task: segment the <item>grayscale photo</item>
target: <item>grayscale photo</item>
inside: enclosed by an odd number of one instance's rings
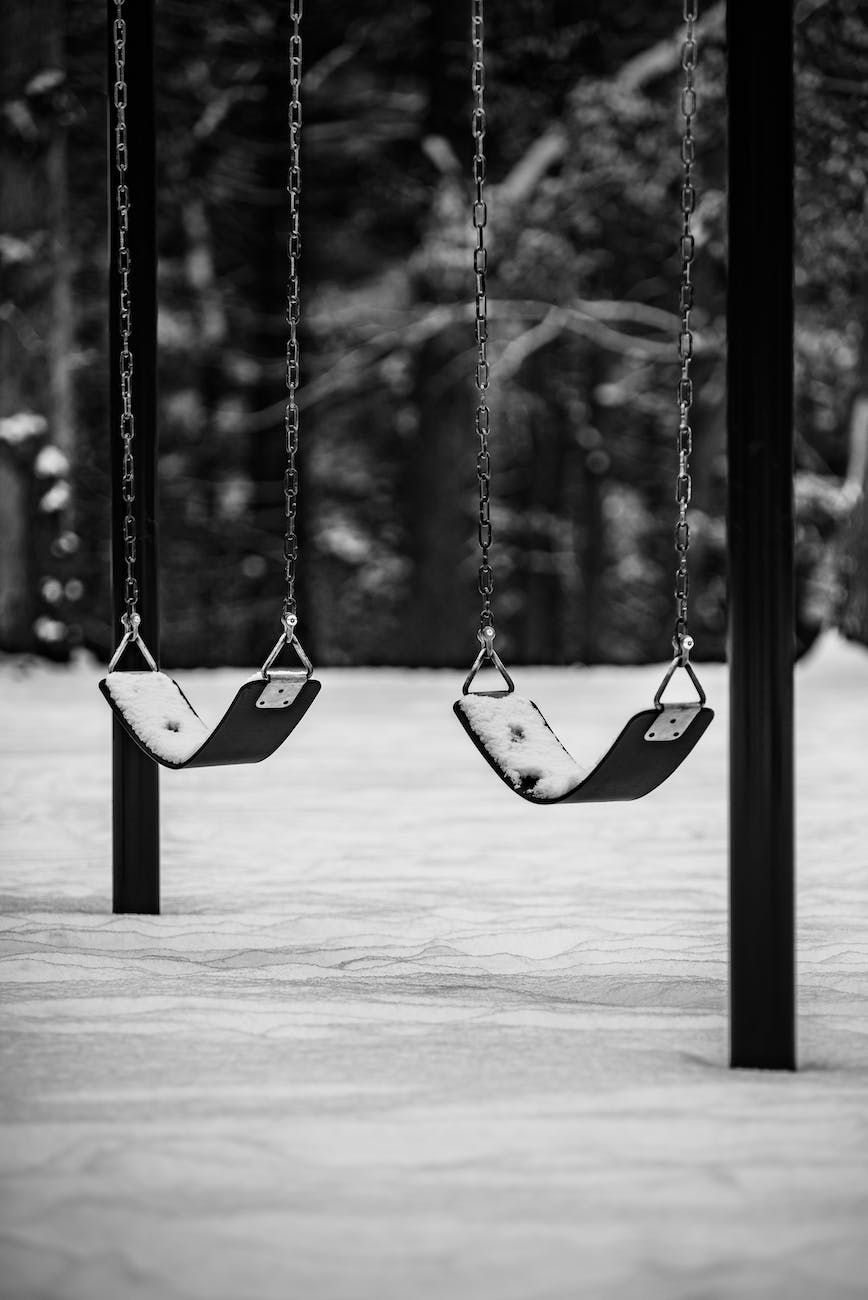
[[[857,1300],[868,1295],[868,500],[868,8],[862,0],[671,0],[604,5],[575,0],[3,0],[0,35],[0,1300]]]

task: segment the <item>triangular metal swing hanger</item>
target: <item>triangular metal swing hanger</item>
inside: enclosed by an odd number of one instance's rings
[[[662,697],[669,683],[678,669],[683,667],[696,691],[700,708],[706,705],[706,695],[689,660],[690,652],[694,645],[694,638],[689,635],[684,635],[680,641],[673,639],[674,657],[654,697],[654,706],[659,710],[665,708]]]
[[[137,613],[125,613],[121,618],[124,634],[113,654],[108,665],[108,673],[113,672],[130,644],[135,644],[151,671],[156,672],[160,671],[157,664],[139,632],[142,617]]]
[[[313,666],[296,635],[295,629],[298,621],[296,614],[285,614],[281,619],[283,631],[260,669],[260,676],[265,680],[298,680],[303,674],[304,680],[309,680],[313,672]],[[293,648],[302,668],[274,668],[275,663],[285,648]]]
[[[472,684],[482,667],[488,662],[498,671],[506,685],[506,691],[477,692],[484,695],[507,695],[514,692],[514,683],[508,671],[494,648],[493,644],[496,633],[494,627],[489,624],[479,629],[477,636],[481,648],[463,684],[462,693],[466,695],[470,694]]]

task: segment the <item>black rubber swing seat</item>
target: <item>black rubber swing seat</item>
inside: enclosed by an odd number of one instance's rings
[[[453,705],[457,717],[481,754],[509,788],[525,799],[538,805],[639,800],[667,780],[690,753],[714,717],[711,708],[678,704],[641,711],[630,719],[602,759],[589,771],[583,771],[555,735],[533,701],[515,694],[486,696],[480,693],[464,697]],[[481,716],[476,702],[484,701],[492,707]]]
[[[300,722],[322,687],[318,680],[305,680],[296,691],[286,680],[267,682],[260,676],[243,683],[217,726],[209,729],[175,681],[162,672],[112,672],[98,684],[117,719],[140,748],[163,767],[179,770],[224,765],[240,765],[260,762],[275,752]],[[259,702],[269,687],[274,694],[283,690],[286,703],[273,707],[262,707]]]
[[[212,729],[202,720],[176,681],[159,669],[141,639],[136,642],[150,669],[143,671],[113,671],[131,637],[127,636],[113,657],[107,675],[98,685],[126,733],[147,755],[162,766],[173,770],[258,763],[273,754],[301,721],[321,689],[321,684],[311,678],[311,665],[295,638],[282,636],[259,673],[242,684],[220,721]],[[272,664],[286,644],[294,645],[305,667],[300,669],[272,669]]]
[[[482,756],[512,791],[537,805],[639,800],[665,782],[689,755],[714,717],[690,664],[674,660],[655,698],[654,707],[634,714],[601,759],[589,771],[580,767],[561,743],[534,702],[514,692],[510,676],[490,647],[482,651],[466,682],[463,696],[454,704],[454,712]],[[685,667],[698,692],[698,702],[664,704],[661,695],[677,667]],[[485,657],[501,671],[509,689],[489,692],[470,692],[469,686]]]

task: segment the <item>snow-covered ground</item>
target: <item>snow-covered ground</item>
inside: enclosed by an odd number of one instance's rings
[[[636,806],[537,808],[510,795],[474,750],[450,711],[460,673],[325,672],[322,696],[283,750],[259,768],[169,773],[163,778],[163,917],[110,916],[109,717],[92,668],[1,670],[3,959],[0,1294],[8,1300],[604,1300],[811,1300],[868,1295],[868,853],[865,744],[868,724],[868,654],[830,639],[799,672],[800,1074],[787,1076],[726,1070],[726,727],[724,670],[701,673],[719,717],[671,784]],[[580,763],[592,758],[634,708],[647,705],[660,670],[520,671],[518,686],[537,701]],[[184,674],[180,678],[196,705],[213,718],[243,673]]]

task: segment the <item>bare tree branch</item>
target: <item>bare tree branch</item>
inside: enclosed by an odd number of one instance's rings
[[[518,372],[528,358],[561,335],[564,329],[562,314],[558,308],[552,308],[542,320],[510,342],[504,349],[497,363],[497,377],[499,383],[506,382]]]
[[[615,79],[618,86],[626,91],[638,91],[659,78],[675,70],[680,63],[683,35],[680,28],[672,35],[636,56],[621,68]],[[697,42],[719,34],[724,28],[726,7],[725,0],[720,0],[697,22],[696,29]]]
[[[667,311],[631,301],[577,299],[570,305],[560,306],[538,300],[504,299],[491,301],[490,306],[500,319],[534,321],[530,329],[506,345],[502,356],[495,361],[499,381],[504,381],[516,373],[527,357],[563,333],[573,333],[611,351],[634,358],[658,362],[673,360],[679,318]],[[310,409],[325,400],[356,391],[363,382],[369,382],[371,371],[394,351],[411,351],[450,328],[473,322],[475,311],[474,303],[442,304],[407,322],[407,313],[395,313],[395,324],[368,337],[360,345],[343,353],[339,362],[304,385],[298,396],[299,409]],[[238,432],[258,432],[271,426],[283,415],[284,400],[238,419]],[[666,343],[613,328],[616,323],[640,324],[669,336]],[[717,343],[710,335],[696,335],[695,351]]]
[[[554,123],[529,148],[496,189],[497,198],[508,203],[516,203],[522,201],[532,193],[539,181],[565,154],[567,145],[567,132],[561,123]]]
[[[554,123],[534,142],[497,188],[498,197],[512,203],[520,202],[531,194],[541,178],[551,167],[560,162],[567,150],[568,134],[562,123]],[[649,83],[677,68],[681,57],[682,33],[680,29],[674,34],[633,58],[620,69],[613,80],[625,91],[639,91]],[[697,22],[697,41],[722,32],[725,16],[725,0],[720,0]]]

